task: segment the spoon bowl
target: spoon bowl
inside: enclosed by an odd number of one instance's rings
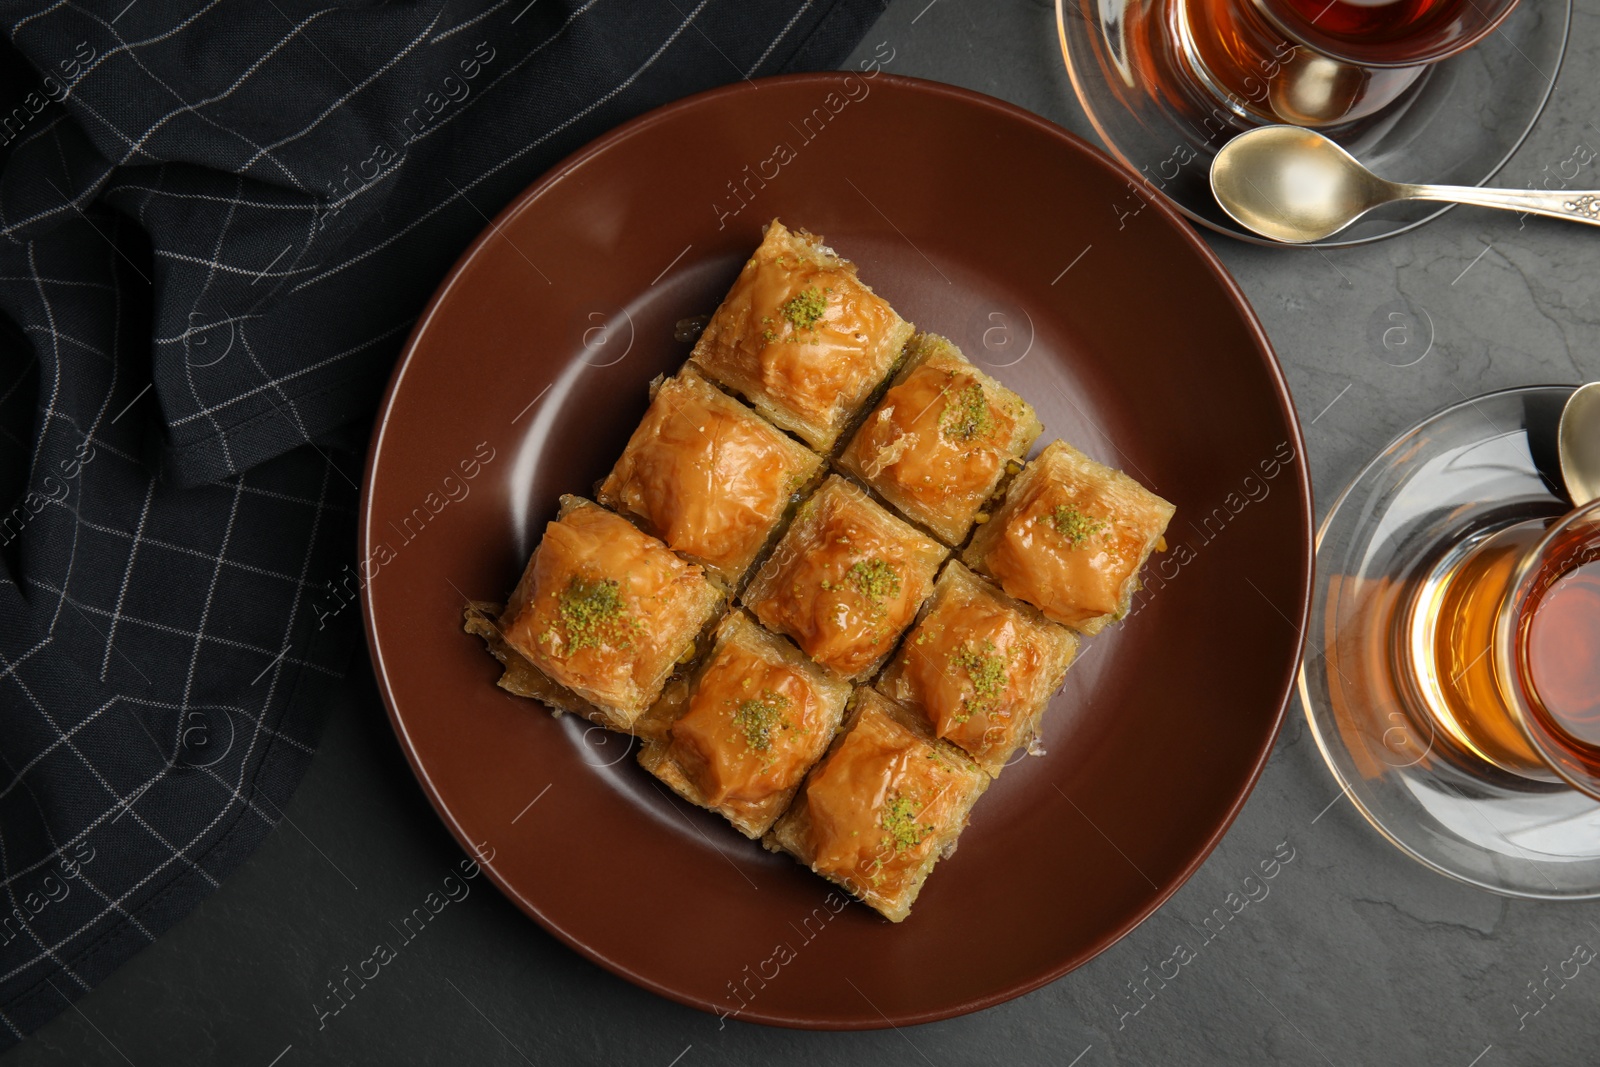
[[[1210,173],[1211,187],[1220,205],[1236,222],[1258,233],[1288,243],[1306,243],[1329,237],[1347,227],[1372,207],[1395,200],[1392,184],[1371,173],[1343,148],[1317,132],[1294,126],[1267,126],[1242,134],[1226,144],[1215,157]]]
[[[1394,183],[1375,175],[1334,141],[1312,130],[1294,126],[1276,125],[1257,128],[1231,139],[1214,157],[1210,171],[1211,188],[1220,206],[1234,220],[1251,231],[1285,243],[1306,244],[1335,235],[1373,209],[1392,202],[1415,199],[1470,204],[1562,218],[1600,226],[1600,192],[1588,193],[1560,190],[1502,190],[1467,187]]]
[[[1561,474],[1574,507],[1580,507],[1600,497],[1600,381],[1580,386],[1572,395],[1563,408],[1558,431],[1558,445]]]

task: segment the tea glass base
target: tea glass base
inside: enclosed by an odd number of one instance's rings
[[[1398,666],[1408,605],[1415,589],[1452,545],[1487,529],[1568,510],[1566,502],[1554,493],[1556,424],[1571,387],[1529,387],[1488,394],[1439,412],[1403,435],[1375,458],[1337,500],[1317,535],[1317,579],[1300,682],[1302,702],[1316,741],[1331,771],[1358,810],[1394,845],[1428,867],[1484,889],[1516,897],[1563,899],[1600,898],[1600,803],[1567,786],[1506,773],[1462,750],[1420,707]]]
[[[1107,149],[1198,224],[1256,244],[1277,244],[1242,228],[1218,207],[1208,183],[1209,168],[1216,151],[1237,133],[1268,120],[1229,109],[1223,101],[1211,100],[1183,69],[1170,30],[1174,0],[1056,0],[1059,42],[1079,102]],[[1491,36],[1460,54],[1431,66],[1395,103],[1360,121],[1322,130],[1383,177],[1398,182],[1480,186],[1493,177],[1525,139],[1550,96],[1564,54],[1572,10],[1571,0],[1521,3]],[[1412,202],[1382,207],[1334,237],[1305,247],[1336,247],[1363,243],[1404,233],[1450,208]],[[1124,218],[1137,214],[1148,191],[1141,186],[1113,208]]]

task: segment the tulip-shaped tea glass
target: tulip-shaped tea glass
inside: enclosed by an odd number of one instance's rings
[[[1560,492],[1554,430],[1570,386],[1508,390],[1463,402],[1428,419],[1376,457],[1337,501],[1318,535],[1318,579],[1301,678],[1302,699],[1317,742],[1346,795],[1391,842],[1431,867],[1482,887],[1517,896],[1564,898],[1600,896],[1600,501],[1574,510]]]

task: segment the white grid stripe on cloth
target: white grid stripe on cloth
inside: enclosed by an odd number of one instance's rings
[[[777,36],[773,38],[755,62],[744,74],[745,79],[753,77],[802,16],[811,8],[814,0],[804,0],[803,4],[784,26]]]
[[[429,40],[429,44],[435,44],[479,23],[484,19],[506,7],[510,0],[498,0],[494,4],[472,17],[448,30],[443,31]]]
[[[199,632],[123,613],[121,617],[127,623],[152,629],[172,636],[193,639],[201,636]],[[205,634],[202,639],[206,642],[229,648],[256,653],[270,657],[278,654],[271,648],[214,634]],[[342,677],[342,672],[327,667],[314,661],[285,655],[286,662],[318,672],[332,678]],[[65,597],[65,602],[88,615],[106,617],[112,615],[109,610],[77,602]],[[40,579],[27,578],[27,584],[59,597],[63,594],[62,588]],[[5,673],[0,670],[0,678],[5,678]]]
[[[28,475],[28,482],[34,483],[38,465],[43,454],[42,444],[44,436],[49,432],[49,422],[59,399],[62,373],[59,346],[57,342],[57,330],[51,305],[39,277],[34,255],[34,248],[31,241],[27,247],[29,269],[47,319],[54,357],[51,361],[52,375],[49,398],[43,418],[40,422],[40,440],[36,442]]]
[[[258,154],[247,161],[243,169],[248,169],[264,155],[304,137],[331,115],[345,106],[350,100],[409,55],[416,47],[422,43],[437,21],[437,13],[423,31],[367,78],[352,87],[349,93],[344,94],[316,116],[314,120],[298,131],[264,148],[258,148]]]
[[[147,486],[137,525],[133,534],[123,578],[111,617],[99,677],[102,682],[106,681],[117,628],[122,616],[123,608],[140,545],[140,541],[148,519],[157,483],[156,477],[152,474],[148,479]],[[61,593],[65,597],[65,582]]]
[[[410,328],[412,321],[408,320],[393,326],[361,343],[308,366],[286,374],[277,376],[264,383],[223,402],[209,406],[193,413],[170,421],[172,425],[181,425],[216,414],[246,399],[272,390],[284,384],[369,349]]]

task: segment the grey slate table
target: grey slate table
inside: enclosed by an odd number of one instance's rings
[[[328,982],[433,890],[462,858],[410,776],[363,663],[346,686],[313,766],[273,838],[196,912],[7,1057],[4,1065],[226,1063],[284,1067],[321,1063],[634,1064],[656,1067],[839,1062],[946,1067],[951,1064],[1434,1064],[1451,1067],[1600,1062],[1600,966],[1585,966],[1535,1015],[1528,989],[1585,946],[1600,951],[1600,905],[1507,901],[1432,874],[1385,843],[1350,806],[1323,765],[1296,701],[1260,784],[1221,846],[1168,904],[1102,957],[1044,989],[977,1015],[899,1031],[815,1035],[719,1021],[644,992],[588,963],[528,921],[480,878],[338,1014],[317,1018]],[[1256,307],[1282,359],[1304,422],[1320,514],[1369,455],[1414,421],[1467,394],[1524,384],[1600,379],[1600,232],[1556,223],[1460,209],[1408,236],[1324,255],[1210,240]],[[1049,0],[895,0],[858,51],[889,41],[892,71],[959,84],[1015,102],[1092,139],[1061,64]],[[1551,106],[1500,180],[1519,187],[1600,146],[1600,0],[1579,0],[1568,55]],[[1248,906],[1146,1004],[1130,992],[1266,858],[1292,854],[1263,899]],[[1369,319],[1399,299],[1427,309],[1437,329],[1433,351],[1417,365],[1401,368],[1370,340]],[[1600,188],[1600,161],[1584,166],[1573,187]]]

